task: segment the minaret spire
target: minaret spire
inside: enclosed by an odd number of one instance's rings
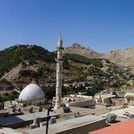
[[[54,109],[58,109],[61,105],[62,90],[62,61],[63,63],[62,58],[62,54],[63,56],[62,52],[64,48],[63,47],[63,41],[61,36],[61,32],[60,35],[58,42],[57,52],[57,56],[56,63],[57,61],[56,72],[56,100]]]
[[[61,32],[60,35],[58,42],[58,46],[59,48],[63,48],[63,41],[61,36]]]
[[[62,34],[60,30],[60,36],[62,39]]]

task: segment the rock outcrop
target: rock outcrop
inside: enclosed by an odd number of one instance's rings
[[[110,51],[107,55],[102,56],[102,58],[105,58],[111,61],[112,62],[119,64],[123,66],[124,66],[128,67],[132,69],[131,72],[134,73],[134,47],[130,48],[129,48],[122,50],[114,50]]]
[[[104,55],[105,54],[98,53],[92,50],[88,47],[84,47],[77,43],[74,43],[72,46],[65,48],[64,53],[74,54],[78,54],[89,58],[99,58],[99,57]]]

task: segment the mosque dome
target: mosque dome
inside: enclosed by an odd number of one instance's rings
[[[34,84],[30,84],[24,88],[21,92],[19,96],[19,100],[21,101],[25,101],[34,100],[41,99],[45,98],[44,92],[42,90],[38,85]]]

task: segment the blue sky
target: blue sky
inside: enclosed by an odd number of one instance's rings
[[[68,47],[77,42],[86,47],[89,47],[95,51],[103,53],[107,53],[111,50],[116,49],[122,49],[132,47],[134,46],[134,0],[0,0],[0,50],[7,48],[16,44],[31,44],[31,45],[35,44],[43,47],[51,51],[56,51],[57,41],[59,37],[60,31],[62,31],[62,35],[64,43],[64,47]]]

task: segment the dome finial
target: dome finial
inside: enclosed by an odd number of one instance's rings
[[[33,79],[31,83],[32,84],[36,84],[36,81]]]

